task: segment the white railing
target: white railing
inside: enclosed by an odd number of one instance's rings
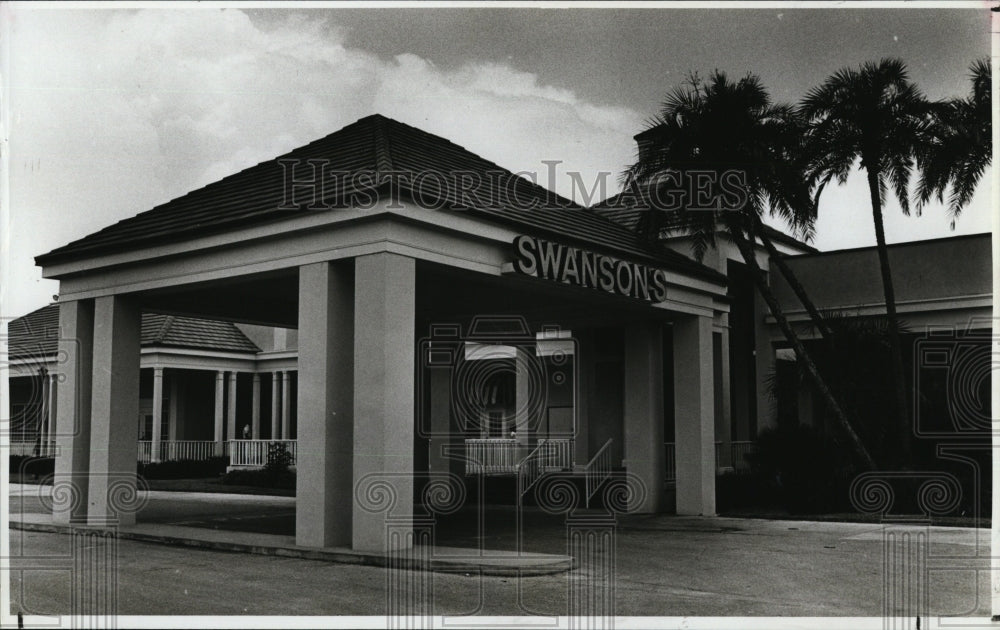
[[[486,439],[465,439],[466,474],[504,475],[517,473],[519,464],[523,461],[528,453],[537,451],[538,465],[546,469],[572,469],[573,439],[540,439],[535,449],[515,439],[506,438],[494,439]]]
[[[543,475],[545,468],[543,464],[544,455],[543,450],[544,444],[538,444],[517,466],[518,497],[519,502],[524,496]]]
[[[613,440],[609,438],[604,444],[586,465],[584,473],[585,481],[586,504],[589,508],[589,501],[608,477],[611,475],[611,451],[610,447]]]
[[[167,461],[190,460],[204,461],[216,456],[225,456],[228,451],[228,444],[213,441],[193,440],[164,440],[160,442],[158,461]],[[153,462],[152,440],[139,440],[137,444],[138,450],[137,454],[139,463],[147,464]]]
[[[755,441],[735,441],[730,443],[731,466],[736,474],[746,474],[750,472],[750,464],[746,456],[755,450]],[[676,468],[675,445],[672,441],[664,443],[666,464],[666,482],[676,481]],[[724,443],[715,442],[715,460],[716,470],[723,469],[723,456],[725,452]]]
[[[522,456],[526,451],[526,447],[522,445],[515,439],[505,438],[501,439],[465,439],[466,475],[485,474],[512,474],[517,472],[517,468]]]
[[[269,447],[273,444],[284,444],[291,457],[290,465],[295,466],[297,450],[295,440],[232,440],[228,442],[230,462],[230,467],[262,467],[266,465]]]
[[[17,441],[10,443],[10,447],[9,454],[12,456],[31,456],[35,455],[36,447],[40,447],[36,441]]]
[[[572,459],[574,442],[570,439],[540,439],[538,443],[539,445],[541,462],[544,467],[551,469],[565,470],[573,468]]]
[[[742,474],[750,472],[750,463],[746,456],[755,451],[756,445],[754,441],[735,441],[731,443],[732,460],[732,465],[735,471]]]

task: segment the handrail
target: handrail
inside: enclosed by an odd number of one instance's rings
[[[545,443],[540,443],[523,459],[517,464],[518,496],[520,500],[541,477],[544,469],[541,464],[541,459],[538,455],[542,449]]]
[[[584,468],[584,473],[586,493],[586,506],[589,507],[589,501],[604,482],[611,474],[611,463],[610,446],[613,441],[610,437],[591,459]]]

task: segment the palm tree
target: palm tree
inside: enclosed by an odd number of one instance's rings
[[[858,159],[867,176],[888,322],[897,425],[900,439],[899,462],[905,464],[909,462],[911,428],[909,423],[907,383],[904,373],[895,296],[884,231],[883,210],[887,188],[891,187],[905,214],[909,214],[909,185],[916,158],[928,141],[930,130],[929,118],[930,106],[917,88],[909,79],[905,64],[897,59],[884,59],[877,63],[868,62],[856,69],[846,68],[838,71],[806,94],[799,111],[810,126],[806,140],[809,179],[816,182],[815,198],[817,202],[825,186],[835,177],[839,184],[845,184]]]
[[[756,257],[755,239],[763,233],[761,218],[766,209],[806,234],[811,231],[815,215],[810,190],[798,158],[803,128],[795,111],[788,106],[774,105],[758,77],[751,75],[732,83],[723,72],[714,72],[705,84],[693,75],[686,86],[669,94],[659,115],[643,135],[638,160],[623,176],[639,184],[659,199],[658,188],[675,186],[678,179],[665,176],[679,173],[682,178],[707,173],[717,182],[736,177],[740,194],[733,196],[722,195],[709,207],[695,207],[691,200],[668,214],[652,203],[644,215],[641,230],[652,240],[657,241],[664,222],[691,234],[695,257],[701,259],[721,227],[737,247],[750,270],[756,286],[816,388],[834,414],[867,467],[875,468],[870,455],[823,379],[767,283]]]
[[[988,57],[974,62],[970,68],[972,84],[971,94],[965,99],[953,99],[935,103],[933,109],[934,132],[931,136],[929,145],[918,155],[921,176],[917,184],[918,212],[934,197],[943,204],[945,192],[950,189],[948,208],[952,230],[963,208],[970,201],[979,181],[991,162],[992,147],[991,128],[992,105],[991,100],[991,67]]]

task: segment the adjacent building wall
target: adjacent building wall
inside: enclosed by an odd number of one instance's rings
[[[991,234],[978,234],[967,236],[919,241],[890,245],[888,251],[897,303],[901,306],[909,302],[923,302],[927,309],[940,310],[951,302],[976,298],[990,298],[992,291]],[[884,297],[877,250],[874,246],[796,256],[788,259],[789,265],[819,308],[855,309],[866,306],[884,306]],[[772,281],[774,292],[780,303],[791,312],[803,310],[794,294],[779,273]]]

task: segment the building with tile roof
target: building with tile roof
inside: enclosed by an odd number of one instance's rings
[[[785,350],[732,245],[721,239],[702,261],[694,260],[683,234],[651,241],[636,232],[633,217],[580,206],[438,136],[375,114],[325,137],[36,257],[44,277],[59,280],[57,360],[44,395],[56,425],[47,433],[60,452],[55,467],[66,488],[52,503],[55,522],[135,522],[135,511],[111,504],[106,477],[120,473],[127,482],[145,442],[135,425],[150,391],[149,458],[172,457],[187,432],[211,454],[228,454],[231,464],[260,463],[268,441],[288,441],[297,450],[296,545],[382,551],[389,542],[386,517],[412,517],[428,486],[474,482],[482,475],[514,476],[520,501],[551,471],[577,478],[583,488],[580,503],[596,502],[616,471],[629,486],[625,511],[713,515],[718,471],[740,466],[757,433],[775,422],[766,391],[767,372]],[[198,419],[171,433],[171,418],[195,417],[172,406],[186,400],[183,385],[174,393],[170,375],[200,371]],[[774,236],[784,257],[805,273],[822,254],[792,238]],[[918,295],[915,310],[946,312],[959,302],[981,313],[982,298],[964,294],[941,301]],[[932,268],[915,264],[922,277],[900,264],[901,286],[946,282]],[[846,254],[838,263],[859,276],[871,272],[868,253]],[[981,257],[971,262],[976,280],[962,291],[982,292]],[[820,300],[844,308],[856,307],[854,295]],[[914,255],[937,259],[948,252],[913,246]],[[822,263],[809,289],[823,293]],[[758,262],[768,270],[768,253],[758,246]],[[780,297],[790,312],[796,309],[787,291]],[[407,525],[392,530],[407,540]],[[141,371],[153,372],[148,388]]]
[[[289,331],[222,321],[143,312],[141,319],[141,344],[139,409],[136,428],[138,440],[138,461],[209,457],[217,451],[212,428],[231,415],[238,434],[248,424],[260,439],[282,438],[294,440],[295,345],[287,342]],[[10,448],[13,455],[48,455],[54,447],[53,431],[60,364],[59,345],[59,306],[56,302],[9,322],[8,327]],[[153,425],[159,423],[161,448],[153,454]],[[215,385],[219,378],[225,382],[221,406],[216,405]],[[281,402],[282,393],[290,399],[286,409]],[[160,408],[160,419],[154,419],[155,408]]]

